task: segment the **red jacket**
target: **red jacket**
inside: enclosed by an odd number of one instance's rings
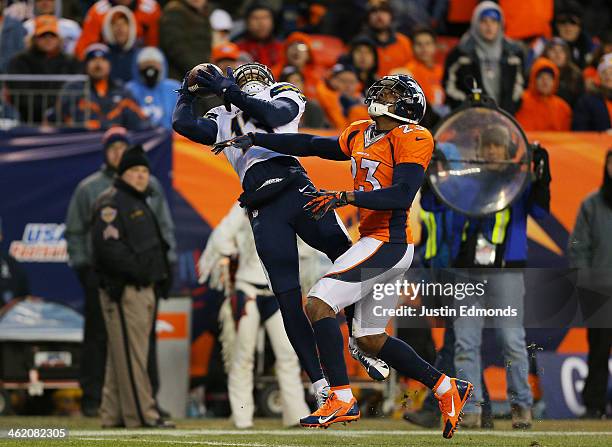
[[[246,37],[235,42],[242,51],[250,54],[254,61],[265,65],[269,67],[273,67],[281,61],[283,50],[283,45],[279,40],[272,38],[264,42],[257,41]]]

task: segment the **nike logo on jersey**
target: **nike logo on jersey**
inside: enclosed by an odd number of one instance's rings
[[[452,406],[451,408],[451,412],[449,412],[447,413],[449,417],[453,417],[455,416],[455,412],[454,399],[451,399]]]
[[[340,410],[340,408],[338,408],[330,415],[326,417],[319,417],[318,421],[320,425],[321,424],[324,424],[331,420]]]
[[[309,186],[311,185],[308,185],[304,186],[305,187],[299,189],[299,192],[302,193],[311,187]]]
[[[418,141],[425,140],[428,138],[424,137],[416,137],[415,140]]]

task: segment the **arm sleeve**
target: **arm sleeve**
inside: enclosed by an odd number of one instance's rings
[[[126,98],[121,101],[122,105],[122,109],[116,109],[121,111],[121,118],[122,124],[126,129],[133,130],[143,130],[151,128],[152,126],[149,120],[137,103],[126,90]]]
[[[172,127],[178,133],[196,142],[207,145],[213,144],[216,140],[218,127],[214,119],[214,114],[209,114],[209,118],[200,118],[196,117],[193,111],[193,107],[195,98],[184,94],[180,94],[172,118]]]
[[[452,109],[458,106],[468,97],[462,84],[461,74],[461,64],[459,63],[460,51],[456,48],[450,52],[445,61],[445,64],[442,84],[446,93],[446,102]]]
[[[425,173],[424,169],[420,164],[414,163],[403,163],[395,166],[393,172],[392,186],[371,191],[355,191],[355,199],[352,204],[358,207],[375,210],[388,210],[399,209],[406,210],[410,207],[418,190],[423,182]]]
[[[174,264],[177,260],[176,245],[176,240],[174,232],[175,227],[168,202],[163,187],[155,177],[151,177],[151,186],[157,196],[152,201],[152,208],[159,224],[160,230],[165,241],[169,245],[167,256],[169,262]]]
[[[159,4],[156,2],[154,2],[154,11],[148,15],[148,22],[145,30],[145,34],[144,39],[147,46],[152,46],[159,47],[159,24],[162,13]]]
[[[100,19],[96,13],[96,5],[94,3],[86,15],[79,38],[76,43],[75,48],[75,55],[81,60],[83,60],[85,55],[85,51],[88,46],[99,41],[101,32],[101,26],[102,24]]]
[[[291,98],[283,97],[269,101],[252,97],[241,91],[236,84],[226,90],[224,98],[246,113],[251,117],[260,123],[271,128],[275,128],[291,122],[299,115],[299,105]]]
[[[298,156],[317,156],[325,159],[341,161],[351,159],[341,149],[338,137],[323,137],[307,134],[300,134],[296,133],[292,134],[274,134],[254,133],[254,145],[261,146],[284,154]]]
[[[237,202],[217,226],[211,235],[209,240],[213,245],[217,252],[223,256],[233,256],[238,254],[238,248],[236,236],[240,229],[245,218],[246,220],[245,212]]]
[[[428,181],[424,181],[423,185],[421,188],[420,204],[422,209],[428,212],[440,212],[445,211],[445,207],[437,198],[435,194],[429,185]]]
[[[536,181],[532,183],[528,200],[530,214],[535,218],[539,218],[544,217],[544,215],[550,212],[550,202],[551,198],[550,187],[546,182],[540,181]]]
[[[89,204],[86,196],[81,188],[77,188],[70,201],[66,218],[66,224],[65,237],[70,261],[70,265],[74,268],[79,268],[91,264],[88,254],[87,245],[87,238],[90,215],[89,214]]]
[[[589,221],[588,202],[583,202],[578,215],[574,229],[569,239],[567,252],[571,267],[578,268],[587,268],[591,266],[592,252],[592,236]]]
[[[582,96],[577,102],[574,107],[572,121],[572,130],[577,131],[585,131],[590,130],[590,110],[586,96]]]

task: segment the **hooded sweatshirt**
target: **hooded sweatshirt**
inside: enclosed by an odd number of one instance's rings
[[[158,46],[159,42],[159,22],[161,15],[161,8],[155,0],[134,0],[129,8],[134,14],[137,26],[137,38],[143,41],[144,45]],[[93,43],[100,42],[102,38],[102,32],[104,19],[107,13],[115,4],[113,0],[99,0],[90,7],[84,20],[82,32],[76,45],[75,50],[75,54],[80,58],[84,58],[86,48]]]
[[[126,87],[132,94],[139,104],[141,108],[154,126],[162,126],[168,129],[172,128],[172,114],[177,98],[177,94],[176,90],[180,89],[180,84],[177,80],[167,79],[167,60],[161,51],[154,47],[145,47],[138,54],[132,68],[132,81],[128,82]],[[157,73],[155,84],[152,84],[154,72],[145,73],[141,73],[139,66],[141,62],[147,61],[152,60],[159,62],[162,68],[161,72]]]
[[[492,97],[500,107],[509,113],[514,114],[518,108],[523,91],[524,78],[523,73],[524,52],[516,43],[504,37],[503,30],[504,21],[502,12],[497,4],[490,1],[486,1],[479,4],[473,12],[470,30],[464,34],[459,43],[446,57],[443,83],[446,94],[446,101],[453,109],[461,104],[469,97],[473,78],[488,97]],[[479,22],[482,15],[487,10],[496,11],[499,16],[501,24],[498,34],[491,42],[483,40],[479,32]]]
[[[501,60],[503,48],[504,30],[505,25],[503,12],[497,4],[491,1],[484,1],[477,6],[472,15],[470,28],[468,32],[464,37],[468,36],[474,41],[476,53],[480,62],[480,68],[484,90],[495,99],[498,104],[500,103],[501,89],[499,80],[501,76]],[[488,41],[482,38],[479,31],[479,24],[481,15],[484,11],[494,9],[499,13],[501,20],[499,31],[493,41]]]
[[[102,33],[104,41],[110,49],[109,59],[111,63],[111,71],[110,78],[114,80],[119,80],[125,83],[132,79],[132,67],[134,63],[137,50],[135,46],[137,34],[137,26],[135,17],[131,10],[124,6],[119,5],[111,8],[105,16],[103,22]],[[129,29],[128,39],[124,45],[119,45],[116,40],[112,30],[112,22],[114,17],[119,14],[127,18]]]
[[[287,50],[290,45],[296,42],[304,43],[308,47],[309,55],[309,59],[300,70],[304,78],[304,94],[309,98],[314,98],[316,95],[316,86],[320,79],[324,76],[325,72],[317,63],[315,55],[312,46],[312,38],[307,34],[300,32],[293,32],[284,40],[282,56],[280,62],[272,68],[275,79],[278,79],[283,69],[287,65],[286,54]]]
[[[571,127],[572,113],[570,106],[561,98],[557,94],[559,83],[559,70],[553,62],[545,58],[539,58],[534,63],[531,70],[528,89],[524,93],[521,106],[515,117],[525,131],[569,131]],[[552,93],[546,96],[539,93],[536,88],[536,80],[538,75],[543,69],[553,73],[554,79],[554,87]]]

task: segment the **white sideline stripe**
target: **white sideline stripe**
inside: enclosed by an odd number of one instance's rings
[[[357,430],[328,430],[324,431],[315,429],[305,430],[217,430],[208,429],[178,430],[144,430],[135,429],[131,430],[106,430],[102,431],[90,430],[69,431],[71,436],[80,437],[100,437],[104,438],[128,435],[132,436],[141,435],[150,435],[171,437],[190,436],[223,436],[227,435],[236,436],[260,435],[279,436],[324,436],[355,437],[378,436],[384,435],[399,436],[413,435],[422,436],[441,436],[441,432],[437,430]],[[568,431],[564,432],[554,431],[529,431],[499,430],[489,431],[467,430],[460,429],[455,435],[468,434],[472,436],[523,437],[542,436],[553,436],[557,437],[570,436],[612,436],[612,431]]]
[[[158,443],[185,444],[194,445],[224,446],[237,447],[269,447],[269,444],[249,443],[234,443],[210,441],[192,441],[170,440],[142,439],[135,439],[139,442]],[[77,439],[85,441],[97,441],[106,442],[110,441],[129,442],[135,441],[134,438],[127,439],[123,438],[111,438],[107,437],[105,438],[77,437]],[[277,447],[299,447],[301,446],[281,445]]]

